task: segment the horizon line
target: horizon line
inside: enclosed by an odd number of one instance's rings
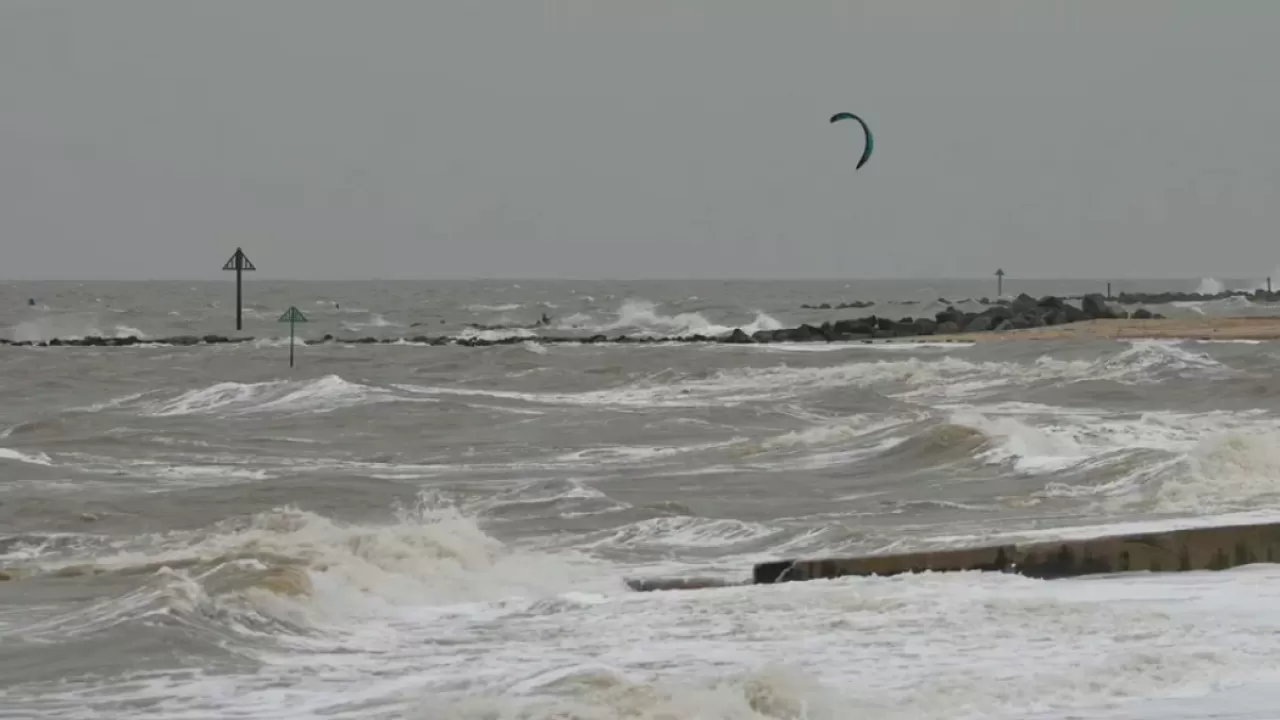
[[[485,276],[421,277],[299,277],[260,275],[255,271],[247,274],[246,281],[267,282],[327,283],[346,282],[434,283],[509,282],[559,283],[568,282],[617,282],[621,283],[656,282],[790,282],[798,283],[869,282],[995,281],[995,276],[927,276],[769,277],[747,276],[618,277],[600,276],[593,277]],[[1192,281],[1208,279],[1220,280],[1261,281],[1268,277],[1203,274],[1192,276],[1120,276],[1104,277],[1029,275],[1005,274],[1005,282],[1038,281],[1117,283],[1133,281]],[[111,278],[44,277],[40,278],[0,278],[2,284],[39,283],[171,283],[178,282],[217,283],[234,281],[234,276],[219,277]]]

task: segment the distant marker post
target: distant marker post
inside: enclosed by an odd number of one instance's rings
[[[997,298],[998,298],[1003,296],[1002,283],[1005,273],[1002,268],[998,268],[994,275],[997,277]]]
[[[299,322],[307,322],[307,318],[294,306],[290,306],[288,310],[280,316],[278,322],[288,322],[290,327],[289,364],[292,369],[294,366],[295,324]]]
[[[242,330],[242,272],[257,270],[239,246],[236,251],[223,267],[223,271],[236,271],[236,330]]]

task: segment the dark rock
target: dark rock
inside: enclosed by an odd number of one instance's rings
[[[874,322],[869,322],[865,319],[849,319],[835,322],[832,326],[833,330],[838,334],[862,334],[869,335],[878,325]]]
[[[965,323],[965,314],[953,307],[948,308],[935,314],[935,319],[941,328],[942,324],[950,323],[954,324],[957,328],[962,327]]]
[[[1107,303],[1106,299],[1100,293],[1090,293],[1082,297],[1081,302],[1081,308],[1085,316],[1090,319],[1113,319],[1117,316]]]
[[[869,307],[875,305],[875,301],[853,301],[851,302],[843,302],[833,305],[827,302],[824,302],[818,305],[804,304],[800,306],[803,309],[821,310],[840,309],[859,309]]]
[[[998,320],[984,313],[976,316],[967,322],[964,328],[964,332],[982,332],[991,330]]]
[[[1014,314],[1024,314],[1030,312],[1034,312],[1039,306],[1039,301],[1025,293],[1017,295],[1011,304],[1011,309]]]

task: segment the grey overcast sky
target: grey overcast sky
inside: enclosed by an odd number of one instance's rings
[[[0,5],[0,276],[11,279],[226,279],[218,270],[238,244],[258,266],[257,278],[634,277],[986,277],[998,265],[1022,277],[1255,277],[1280,264],[1280,2],[971,0],[797,1],[289,0],[4,0]],[[863,138],[855,124],[827,124],[842,109],[863,115],[876,133],[876,155],[855,173]]]

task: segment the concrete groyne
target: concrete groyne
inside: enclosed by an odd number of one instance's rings
[[[1118,535],[1079,540],[1044,541],[1025,544],[1010,544],[968,549],[845,558],[776,561],[757,564],[753,569],[753,583],[762,584],[847,576],[890,575],[928,571],[958,571],[973,570],[1010,572],[1037,578],[1055,578],[1119,572],[1217,570],[1280,559],[1280,522],[1274,523],[1182,529],[1150,533]]]
[[[1070,578],[1109,573],[1183,573],[1190,570],[1224,570],[1258,562],[1280,562],[1280,521],[1265,523],[1165,530],[1161,532],[1120,534],[1093,538],[998,544],[992,546],[853,557],[823,557],[811,560],[777,560],[757,563],[751,571],[750,584],[770,584],[834,578],[896,575],[914,573],[978,570],[993,573],[1013,573],[1041,579]],[[710,580],[648,579],[630,582],[636,591],[714,587]]]
[[[771,584],[853,576],[886,576],[924,572],[980,571],[1014,573],[1043,580],[1125,572],[1154,572],[1217,571],[1250,564],[1280,562],[1280,521],[1265,523],[1201,527],[1152,532],[1111,535],[1092,538],[1003,544],[972,548],[847,557],[779,560],[755,564],[749,584]],[[631,581],[634,590],[681,589],[733,584],[708,580],[651,579]]]

